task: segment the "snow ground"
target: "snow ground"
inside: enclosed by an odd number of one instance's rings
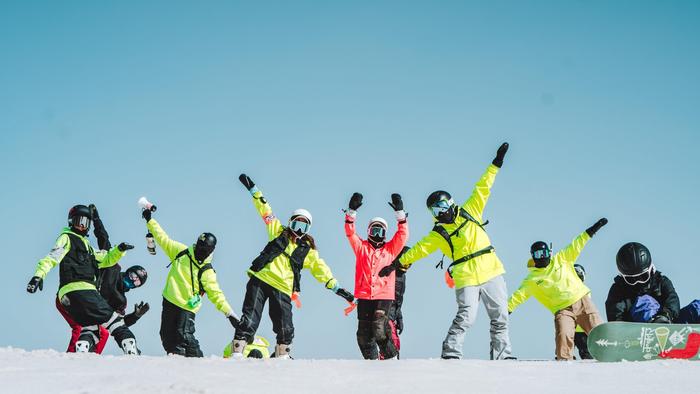
[[[697,377],[700,372],[700,363],[680,360],[624,363],[530,361],[508,361],[415,359],[392,361],[330,360],[246,360],[237,362],[216,357],[189,359],[174,356],[152,357],[101,356],[68,354],[50,350],[27,351],[13,348],[0,348],[0,392],[7,393],[270,393],[502,393],[600,393],[697,392]]]

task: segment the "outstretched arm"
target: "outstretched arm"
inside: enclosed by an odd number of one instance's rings
[[[573,265],[576,261],[587,243],[591,239],[586,230],[580,234],[568,245],[562,250],[557,253],[567,264]]]
[[[201,282],[208,298],[215,306],[218,310],[227,316],[231,315],[233,311],[218,283],[215,271],[212,269],[208,269],[201,274]]]
[[[153,236],[156,242],[163,250],[169,258],[171,261],[182,251],[187,248],[187,246],[179,242],[172,240],[155,219],[150,219],[147,223],[147,227],[149,231]]]
[[[98,246],[100,250],[108,250],[112,247],[109,239],[109,235],[104,226],[104,225],[99,216],[99,212],[94,204],[90,204],[89,208],[92,214],[93,226],[93,233],[97,240]]]
[[[70,249],[70,239],[66,234],[62,234],[57,239],[54,246],[49,253],[43,258],[39,260],[35,271],[34,276],[44,279],[50,270],[60,263]]]
[[[319,255],[317,250],[310,250],[305,259],[303,268],[308,269],[314,278],[319,282],[325,284],[327,288],[331,289],[337,284],[337,280],[334,277],[331,270],[325,262]]]
[[[479,221],[482,221],[483,212],[490,196],[490,190],[494,183],[497,173],[502,166],[504,157],[509,147],[508,143],[503,143],[498,149],[496,157],[492,162],[475,186],[472,194],[462,207]]]
[[[401,265],[405,267],[410,265],[416,261],[429,255],[438,249],[439,243],[443,239],[440,235],[433,231],[432,231],[418,242],[410,249],[402,255],[399,261]]]
[[[355,225],[355,218],[356,214],[354,213],[346,212],[345,221],[345,233],[347,238],[354,253],[357,254],[362,244],[361,238],[356,234]]]
[[[266,226],[268,234],[268,238],[271,240],[277,237],[282,232],[282,225],[281,223],[274,214],[272,208],[254,182],[245,174],[240,174],[239,179],[249,192],[253,198],[253,202],[256,209]]]
[[[526,301],[531,295],[528,288],[527,284],[524,280],[520,287],[513,294],[510,298],[508,302],[508,310],[511,314],[518,306]]]

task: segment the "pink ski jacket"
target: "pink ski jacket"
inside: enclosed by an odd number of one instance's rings
[[[387,300],[395,300],[395,273],[385,277],[379,277],[379,271],[386,266],[390,265],[406,244],[409,234],[409,229],[406,220],[398,222],[398,229],[390,241],[386,242],[382,247],[375,249],[366,239],[362,239],[355,233],[355,217],[346,214],[345,221],[345,232],[351,247],[356,257],[355,284],[354,296],[359,299],[372,300],[378,299]]]

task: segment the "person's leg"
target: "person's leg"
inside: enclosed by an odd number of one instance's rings
[[[502,275],[500,275],[481,285],[480,297],[490,320],[490,335],[491,339],[490,348],[490,359],[497,360],[512,357],[508,328],[508,307],[507,303],[508,299],[506,284]]]
[[[479,294],[479,286],[468,286],[467,287],[456,289],[457,313],[448,331],[448,333],[442,345],[442,358],[450,359],[457,358],[461,358],[463,353],[463,343],[466,332],[473,324],[476,318],[478,306]]]
[[[400,339],[395,321],[389,320],[389,322],[391,333],[391,339],[390,339],[393,343],[393,344],[396,349],[397,353],[396,357],[400,359]]]
[[[362,354],[364,359],[371,360],[376,360],[378,357],[377,345],[374,337],[372,319],[374,314],[376,302],[369,300],[358,299],[357,303],[358,329],[356,335],[358,346]]]
[[[96,353],[101,354],[102,354],[110,335],[108,331],[103,327],[99,325],[99,341],[96,346]]]
[[[242,358],[242,354],[247,344],[252,342],[259,325],[267,297],[262,287],[263,282],[252,276],[246,286],[246,291],[242,308],[242,315],[238,327],[236,328],[232,347],[234,355],[239,354],[238,358]]]
[[[160,333],[160,336],[163,348],[167,354],[176,354],[175,347],[177,343],[176,335],[177,325],[177,318],[179,314],[179,308],[165,299],[163,297],[162,307]]]
[[[396,357],[397,353],[397,350],[391,338],[391,328],[389,324],[388,312],[392,302],[391,300],[376,300],[377,304],[373,318],[373,326],[374,336],[383,359],[390,359]]]
[[[555,354],[557,360],[572,360],[573,356],[574,336],[576,324],[572,306],[570,306],[557,312],[554,317],[555,329]]]
[[[56,296],[55,303],[56,307],[59,312],[63,317],[69,325],[71,329],[71,338],[68,346],[66,352],[76,352],[75,344],[79,338],[81,333],[82,327],[73,320]]]
[[[196,314],[192,312],[183,310],[182,314],[183,318],[182,332],[181,335],[184,341],[185,357],[204,357],[198,341],[195,336],[195,322]]]
[[[574,340],[575,346],[578,349],[579,355],[581,359],[594,359],[588,350],[587,342],[588,336],[583,332],[575,332]]]
[[[288,357],[291,350],[291,346],[294,336],[294,331],[291,299],[289,295],[283,293],[268,285],[264,288],[269,300],[269,313],[273,326],[273,331],[276,335],[277,345],[275,349],[276,357]]]
[[[586,334],[590,333],[593,328],[603,323],[599,313],[590,296],[591,295],[586,295],[579,301],[580,305],[580,311],[576,315],[576,321],[583,329]]]

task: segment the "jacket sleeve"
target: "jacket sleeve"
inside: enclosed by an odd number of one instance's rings
[[[362,245],[362,241],[356,233],[355,228],[355,217],[351,215],[346,214],[345,219],[345,232],[346,236],[355,255],[357,255],[361,245]]]
[[[605,303],[606,309],[606,317],[609,322],[618,321],[625,321],[628,310],[628,306],[625,298],[622,294],[620,287],[614,282],[609,291],[609,293]]]
[[[410,249],[403,254],[399,260],[402,266],[408,266],[416,261],[429,255],[439,248],[439,242],[444,242],[443,238],[436,232],[432,231],[419,241]]]
[[[103,223],[99,217],[93,220],[93,233],[97,240],[98,246],[100,250],[108,250],[112,247],[109,239],[109,235],[105,228]]]
[[[569,264],[573,265],[578,258],[583,249],[587,242],[591,239],[589,235],[584,231],[579,235],[568,245],[564,249],[557,253],[563,260]]]
[[[397,231],[389,242],[385,246],[387,251],[392,255],[392,259],[400,253],[405,245],[409,236],[409,229],[408,224],[406,220],[398,222],[398,226]]]
[[[176,257],[178,253],[187,248],[187,246],[179,242],[172,240],[155,219],[152,219],[147,222],[147,227],[160,247],[161,247],[170,260],[172,260]]]
[[[332,288],[337,284],[337,280],[333,276],[332,272],[323,259],[318,254],[317,250],[311,249],[304,260],[304,268],[309,270],[312,275],[319,283],[324,283],[327,288]]]
[[[282,225],[278,218],[275,216],[271,207],[267,200],[263,195],[261,191],[257,191],[253,197],[253,202],[256,209],[266,226],[268,234],[268,239],[271,240],[277,237],[281,232],[283,230]]]
[[[98,262],[98,268],[106,268],[114,266],[124,256],[126,252],[120,251],[117,246],[113,246],[108,252],[103,250],[95,252],[95,257]]]
[[[215,271],[212,269],[208,269],[201,274],[201,282],[208,298],[215,306],[218,310],[227,316],[231,314],[232,309],[218,283]]]
[[[661,311],[667,315],[671,321],[675,320],[678,316],[680,312],[680,303],[679,298],[671,281],[666,276],[662,276],[661,283],[661,299],[659,300],[661,305]]]
[[[70,238],[65,234],[61,234],[57,239],[54,246],[48,254],[38,262],[34,275],[44,279],[50,270],[60,263],[70,249]]]
[[[499,170],[495,165],[491,164],[476,184],[472,193],[468,200],[463,204],[462,208],[466,209],[476,220],[482,221],[483,212],[490,196],[490,190],[494,183],[497,174]]]
[[[523,281],[520,286],[513,294],[510,298],[508,302],[508,311],[513,312],[517,307],[528,299],[529,299],[531,295],[529,291],[529,287],[527,281]]]

